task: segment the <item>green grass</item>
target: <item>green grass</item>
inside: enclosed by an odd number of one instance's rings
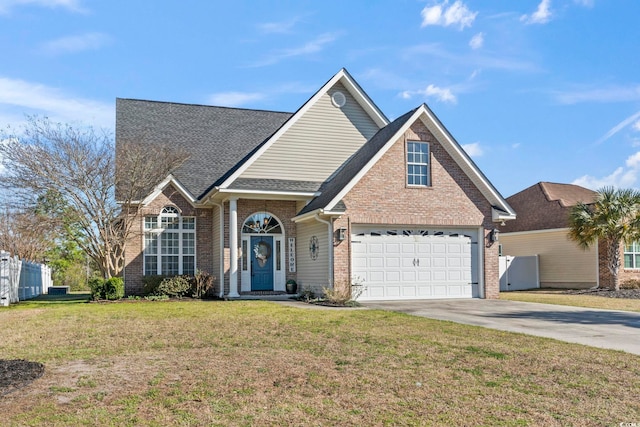
[[[610,425],[640,420],[640,357],[551,340],[375,310],[295,308],[262,301],[210,302],[129,302],[101,304],[27,304],[0,310],[0,325],[4,330],[0,359],[19,358],[42,362],[47,367],[44,376],[25,388],[0,398],[2,425],[121,425],[125,426],[206,425],[477,425],[481,426]]]
[[[565,294],[564,291],[555,289],[540,289],[542,290],[526,291],[500,292],[500,299],[516,301],[530,302],[591,308],[640,312],[640,299],[632,299],[612,298],[581,294]]]

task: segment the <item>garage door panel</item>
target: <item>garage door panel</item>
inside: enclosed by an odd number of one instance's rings
[[[377,228],[376,233],[369,234],[363,233],[352,237],[352,270],[354,277],[364,277],[365,290],[361,296],[361,300],[455,298],[469,298],[478,294],[478,284],[472,285],[471,280],[474,276],[477,260],[472,259],[470,235],[475,235],[475,231],[468,230],[467,236],[449,235],[437,235],[429,231],[402,233],[398,230],[388,233]],[[477,258],[477,249],[474,256]]]

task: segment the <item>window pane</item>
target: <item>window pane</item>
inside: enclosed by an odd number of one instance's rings
[[[640,254],[635,254],[634,257],[634,263],[633,268],[640,268]]]
[[[153,255],[155,256],[145,256],[145,267],[144,265],[145,270],[144,274],[147,275],[156,275],[157,273],[157,256]]]
[[[190,230],[194,230],[195,228],[195,218],[183,218],[183,229]]]
[[[178,229],[179,227],[179,218],[177,217],[161,217],[161,227],[164,229]]]
[[[243,239],[242,244],[242,268],[243,272],[248,270],[248,256],[247,252],[248,248],[248,241]]]
[[[161,254],[179,254],[179,233],[174,233],[166,232],[161,235]]]
[[[183,233],[183,254],[190,255],[196,254],[195,253],[195,234],[193,233]]]
[[[624,267],[627,268],[634,268],[633,263],[633,255],[631,254],[625,254],[624,257]]]
[[[174,276],[179,274],[179,256],[162,256],[162,275]]]
[[[275,259],[276,265],[276,270],[280,271],[281,269],[281,241],[277,240],[276,243],[276,261]]]
[[[183,273],[181,274],[190,275],[194,275],[195,273],[195,257],[193,256],[184,256],[183,259]]]
[[[149,233],[146,233],[145,236],[145,251],[144,249],[145,254],[157,254],[157,236],[153,234]]]
[[[429,154],[428,143],[414,142],[407,142],[407,185],[413,185],[428,186],[428,166]]]
[[[158,219],[157,217],[153,217],[147,216],[146,218],[145,216],[144,228],[147,230],[154,229],[158,228],[157,223],[158,225]]]

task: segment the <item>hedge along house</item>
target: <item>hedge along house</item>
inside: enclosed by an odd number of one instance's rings
[[[323,287],[349,286],[353,279],[363,282],[365,290],[360,299],[497,298],[499,290],[496,224],[515,218],[514,211],[425,104],[390,122],[344,68],[317,91],[296,113],[289,113],[124,99],[116,100],[116,141],[138,140],[149,145],[168,142],[189,152],[191,157],[138,203],[140,215],[139,226],[126,246],[125,279],[127,294],[141,294],[145,275],[193,274],[196,268],[216,275],[216,291],[220,296],[234,298],[253,293],[284,292],[287,279],[296,280],[301,290],[308,287],[318,293]]]

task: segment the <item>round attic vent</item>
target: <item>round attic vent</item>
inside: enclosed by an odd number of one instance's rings
[[[332,94],[331,98],[332,102],[333,105],[339,108],[343,107],[346,103],[346,98],[344,94],[341,92],[337,91]]]

